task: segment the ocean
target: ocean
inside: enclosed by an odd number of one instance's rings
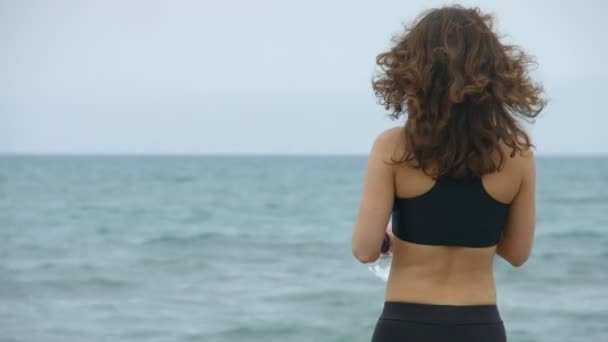
[[[252,341],[295,341],[344,342],[369,341],[383,303],[384,283],[352,257],[350,241],[361,189],[366,157],[360,156],[13,156],[0,156],[0,342],[190,341],[221,342]],[[538,158],[537,231],[532,258],[521,268],[514,268],[496,257],[495,266],[499,306],[510,342],[608,342],[608,158]]]

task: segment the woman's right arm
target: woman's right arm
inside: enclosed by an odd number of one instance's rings
[[[514,266],[518,267],[524,264],[530,256],[533,244],[535,230],[536,216],[536,167],[533,153],[530,151],[522,155],[520,161],[522,176],[519,190],[512,202],[509,208],[509,212],[507,222],[504,229],[502,238],[497,247],[497,254]]]

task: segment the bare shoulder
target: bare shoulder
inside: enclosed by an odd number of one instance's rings
[[[375,138],[373,152],[381,154],[384,158],[389,159],[393,156],[402,151],[405,146],[405,135],[403,127],[399,126],[396,126],[383,131]]]
[[[532,147],[528,149],[514,152],[512,148],[508,146],[503,143],[499,143],[499,147],[503,153],[504,158],[503,162],[503,169],[506,170],[517,171],[517,173],[522,174],[529,172],[532,169],[534,169],[535,163],[534,151]]]
[[[383,131],[376,137],[375,142],[385,145],[389,145],[392,143],[396,143],[404,137],[404,132],[403,127],[399,126],[394,126],[396,127],[389,128]]]

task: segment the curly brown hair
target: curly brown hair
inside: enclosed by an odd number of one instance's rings
[[[395,44],[389,51],[379,54],[376,61],[381,70],[372,82],[374,91],[394,120],[407,113],[407,119],[404,127],[407,147],[402,159],[392,161],[396,163],[409,162],[434,178],[445,173],[457,178],[476,177],[499,170],[505,159],[505,152],[499,146],[500,142],[511,149],[510,157],[533,146],[528,135],[518,122],[518,118],[533,120],[542,110],[547,102],[541,97],[543,86],[531,81],[527,68],[535,63],[519,46],[502,44],[492,29],[493,16],[481,13],[478,8],[467,9],[457,5],[429,10],[407,28],[405,34],[396,38]],[[499,159],[495,158],[494,150],[499,152]]]

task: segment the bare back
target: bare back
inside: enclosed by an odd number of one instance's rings
[[[509,149],[501,145],[506,156],[500,170],[480,177],[483,191],[497,202],[508,205],[506,222],[501,230],[497,244],[484,247],[463,247],[459,245],[425,244],[408,241],[392,236],[393,263],[386,290],[386,300],[438,304],[489,304],[497,302],[493,274],[493,258],[497,254],[517,268],[528,259],[532,248],[535,226],[535,164],[532,152],[520,153],[509,157]],[[362,195],[352,240],[353,253],[358,260],[364,263],[373,262],[379,257],[382,240],[392,213],[395,198],[407,199],[425,194],[433,188],[436,181],[419,169],[405,164],[392,165],[387,162],[403,155],[405,145],[403,132],[399,127],[384,131],[376,140],[369,157]],[[458,231],[458,227],[446,227],[446,230]]]
[[[496,246],[480,248],[424,245],[393,238],[393,261],[385,295],[387,301],[399,301],[420,302],[434,304],[491,304],[496,302],[496,294],[493,273],[493,260],[496,253]],[[488,194],[498,201],[505,203],[512,202],[518,191],[521,180],[517,159],[507,159],[501,171],[482,176],[482,184]],[[435,184],[435,180],[418,169],[402,164],[394,167],[395,195],[401,198],[416,197],[429,191]],[[404,152],[396,150],[397,154]]]

